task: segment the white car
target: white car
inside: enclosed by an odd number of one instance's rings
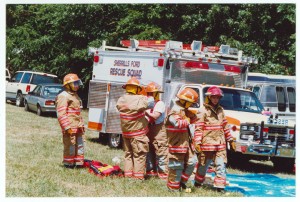
[[[11,75],[8,69],[6,67],[6,79],[7,83],[11,78]]]
[[[44,83],[58,83],[58,79],[56,75],[43,73],[42,72],[26,71],[17,71],[11,79],[7,82],[6,87],[6,100],[9,100],[15,102],[18,107],[24,106],[24,96],[26,95],[36,87],[36,85]]]

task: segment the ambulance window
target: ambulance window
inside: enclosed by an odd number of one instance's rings
[[[295,90],[295,89],[291,87],[287,87],[287,91],[289,103],[289,108],[290,112],[295,112],[296,105]]]
[[[286,99],[284,91],[284,88],[282,87],[278,87],[277,85],[276,90],[277,97],[278,103],[278,111],[286,111]]]

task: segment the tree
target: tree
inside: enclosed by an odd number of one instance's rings
[[[88,90],[88,83],[91,78],[92,58],[88,56],[88,47],[100,47],[103,39],[109,44],[118,47],[120,40],[132,38],[141,39],[165,39],[182,41],[189,44],[194,40],[200,40],[207,45],[216,45],[227,44],[244,51],[244,54],[256,56],[259,60],[259,65],[251,67],[251,71],[266,73],[295,75],[295,54],[296,50],[295,43],[295,4],[71,4],[7,4],[6,8],[7,14],[6,39],[7,67],[13,72],[18,70],[29,69],[57,74],[60,78],[70,72],[76,73],[82,78]]]

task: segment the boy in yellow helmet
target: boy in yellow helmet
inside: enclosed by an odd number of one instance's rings
[[[82,83],[76,74],[67,74],[64,78],[63,83],[65,90],[56,96],[56,107],[58,120],[62,130],[63,136],[64,151],[63,158],[63,162],[64,166],[68,168],[72,168],[75,166],[82,166],[84,162],[84,144],[83,137],[85,129],[84,128],[84,123],[81,114],[81,100],[77,94],[77,92]]]
[[[149,99],[145,96],[138,94],[141,92],[142,88],[139,81],[134,77],[126,81],[128,82],[122,87],[126,90],[126,94],[122,96],[118,99],[116,107],[120,113],[121,126],[122,132],[123,144],[125,153],[124,172],[125,177],[131,177],[143,180],[145,175],[146,167],[146,156],[149,150],[149,146],[148,144],[149,140],[146,135],[148,132],[148,122],[145,116],[145,111],[151,104],[152,106],[154,102],[153,98]]]
[[[154,108],[146,110],[146,114],[149,120],[149,131],[147,135],[150,141],[149,146],[149,152],[147,156],[147,176],[157,176],[161,179],[166,180],[167,178],[167,166],[168,158],[167,160],[168,153],[168,149],[167,136],[165,127],[164,123],[165,115],[165,106],[164,102],[160,100],[160,93],[163,93],[161,86],[154,82],[151,82],[146,86],[145,91],[150,98],[150,96],[154,97],[155,103]]]
[[[168,172],[168,179],[167,186],[170,191],[179,191],[183,188],[187,192],[191,192],[191,189],[186,186],[186,184],[193,171],[197,161],[193,146],[190,141],[189,132],[189,124],[194,124],[198,120],[197,115],[190,111],[189,108],[193,103],[198,103],[198,93],[194,90],[190,88],[185,88],[176,95],[180,99],[175,102],[169,113],[166,118],[166,127],[168,139],[169,153]]]

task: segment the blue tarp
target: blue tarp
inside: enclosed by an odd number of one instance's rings
[[[249,197],[295,197],[296,189],[296,185],[295,178],[282,178],[269,174],[227,174],[227,180],[229,181],[229,185],[227,185],[225,190],[231,192],[240,192]]]

